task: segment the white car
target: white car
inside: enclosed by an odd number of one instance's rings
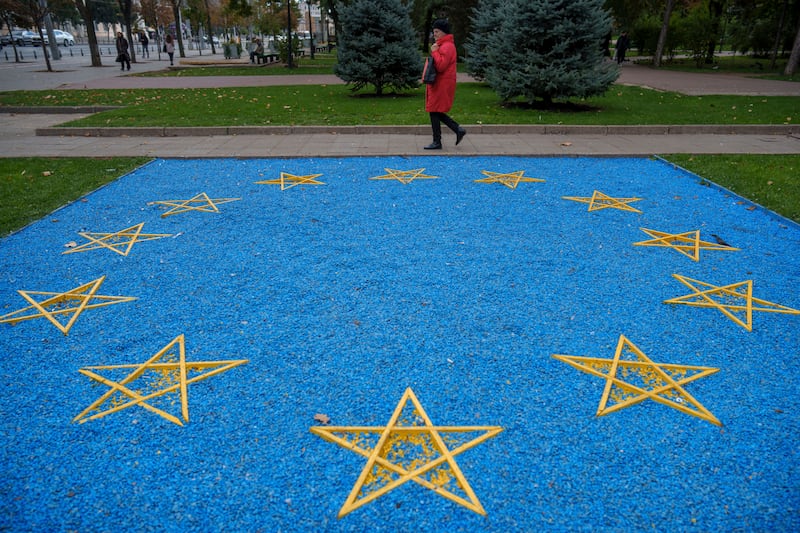
[[[75,40],[72,34],[68,32],[56,29],[52,30],[54,31],[55,40],[58,45],[69,46],[75,46]]]

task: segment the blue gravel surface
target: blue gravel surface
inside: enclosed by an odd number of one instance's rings
[[[660,160],[633,158],[401,157],[279,160],[157,160],[0,241],[0,315],[27,306],[16,290],[63,292],[105,275],[99,294],[137,297],[136,301],[84,311],[66,337],[44,319],[0,325],[1,452],[0,529],[18,531],[348,531],[721,530],[796,531],[800,528],[800,364],[800,315],[755,313],[750,333],[716,310],[662,303],[688,293],[672,273],[721,286],[752,279],[755,297],[800,309],[800,227]],[[366,460],[309,432],[315,413],[327,414],[335,426],[385,426],[407,386],[412,388],[435,425],[502,425],[504,432],[455,458],[488,515],[477,514],[410,482],[338,520],[337,515]],[[188,361],[246,359],[250,362],[188,387],[190,419],[183,428],[139,406],[80,424],[71,420],[108,389],[77,372],[85,366],[143,363],[178,335],[185,334]],[[606,382],[552,358],[553,353],[610,358],[622,333],[655,362],[716,367],[720,372],[686,385],[686,390],[722,422],[722,428],[649,400],[603,417],[594,416]],[[175,236],[136,244],[127,258],[102,249],[62,256],[66,242],[84,243],[78,232],[114,232],[142,222],[146,233],[169,233]],[[640,227],[675,233],[699,230],[705,240],[716,234],[741,252],[703,252],[698,263],[670,249],[632,246],[648,238]],[[212,198],[242,198],[219,206],[219,213],[189,212],[162,218],[165,208],[149,202],[191,198],[204,191]],[[591,196],[595,189],[613,197],[641,197],[639,214],[609,208],[594,212],[561,196]],[[515,172],[547,180],[510,187],[475,182],[483,171]],[[281,187],[255,184],[281,174],[316,175],[326,185]],[[420,169],[440,179],[411,181],[370,180],[389,169]]]

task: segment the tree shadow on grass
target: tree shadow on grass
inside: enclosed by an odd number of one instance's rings
[[[518,102],[505,102],[500,104],[500,107],[511,110],[530,111],[544,111],[560,113],[579,113],[596,112],[602,110],[598,106],[569,102],[547,102],[543,101],[525,102]]]

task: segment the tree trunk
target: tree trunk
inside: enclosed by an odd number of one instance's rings
[[[93,67],[101,67],[102,65],[95,28],[95,25],[91,8],[82,0],[74,0],[74,3],[84,21],[86,27],[91,59],[91,63]]]
[[[653,65],[656,69],[661,66],[661,60],[665,47],[671,15],[674,5],[675,0],[667,0],[661,30],[659,36],[655,54],[653,60]]]
[[[791,54],[788,62],[783,75],[790,76],[794,75],[800,62],[800,25],[799,23],[796,36],[793,45]]]
[[[770,68],[773,69],[775,68],[778,51],[781,41],[788,1],[789,0],[784,0],[779,20],[778,26],[772,51],[771,56]]]
[[[212,55],[216,54],[215,45],[213,40],[212,23],[211,25],[210,9],[208,0],[204,0],[205,4],[206,12],[206,21],[208,32],[208,38],[210,43]]]
[[[717,43],[717,39],[721,37],[720,32],[722,18],[724,6],[722,1],[718,0],[711,0],[709,3],[709,13],[711,20],[710,36],[708,44],[705,61],[706,64],[712,64],[714,59],[714,55]]]

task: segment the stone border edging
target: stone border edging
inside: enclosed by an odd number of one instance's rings
[[[388,125],[362,126],[232,126],[190,127],[60,127],[39,128],[34,132],[38,136],[128,137],[175,137],[251,135],[334,134],[393,134],[422,135],[430,133],[430,125]],[[493,124],[489,125],[466,125],[470,134],[613,135],[723,134],[788,135],[800,134],[800,125],[786,124],[737,124],[727,125],[705,124],[670,125],[592,125],[524,124],[514,125]],[[0,113],[36,114],[88,114],[121,108],[121,106],[0,106]]]
[[[379,126],[235,126],[189,127],[54,127],[36,129],[36,136],[128,137],[171,137],[314,134],[389,134],[422,135],[430,133],[430,125],[398,126]],[[465,125],[470,134],[605,135],[621,135],[732,134],[780,135],[800,134],[800,125],[745,124],[739,125],[698,125]]]

